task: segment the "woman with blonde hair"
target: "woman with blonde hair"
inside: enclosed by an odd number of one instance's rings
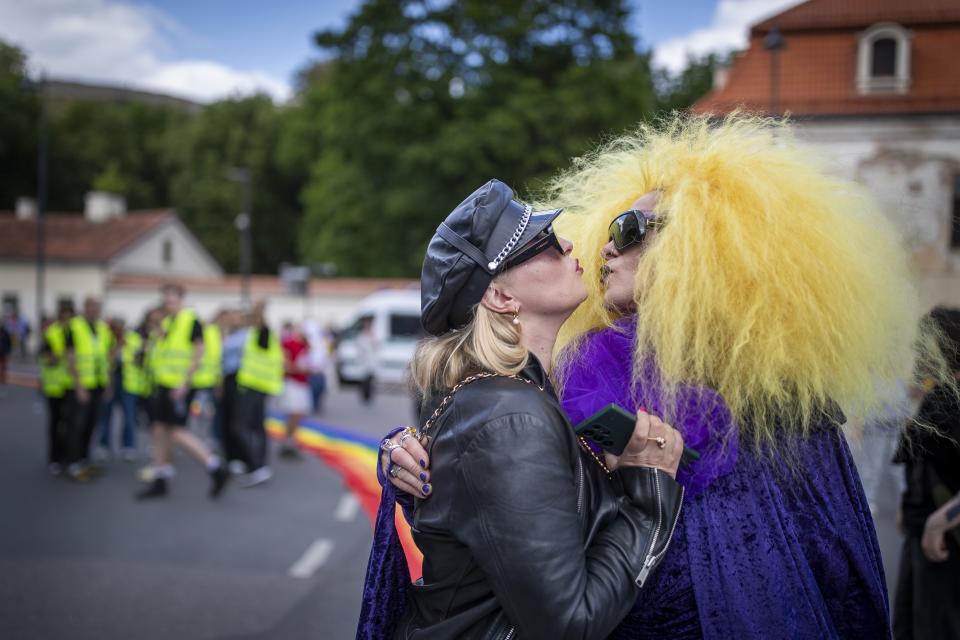
[[[577,162],[554,182],[548,199],[568,208],[557,228],[577,242],[589,297],[567,321],[558,341],[560,393],[565,412],[574,423],[612,401],[630,410],[643,405],[677,427],[702,458],[677,474],[690,497],[677,526],[671,551],[612,638],[879,638],[891,636],[887,592],[873,521],[841,430],[845,415],[855,419],[883,408],[878,391],[911,376],[920,307],[898,232],[857,185],[829,176],[818,158],[794,140],[787,124],[736,114],[721,121],[681,116],[620,138]]]
[[[640,411],[629,442],[620,456],[599,457],[574,435],[561,410],[549,378],[551,355],[559,328],[586,295],[571,244],[554,235],[551,224],[560,210],[536,212],[516,201],[507,185],[495,180],[475,191],[444,220],[427,248],[421,281],[423,324],[430,337],[422,342],[413,361],[413,378],[425,399],[421,426],[383,444],[391,462],[387,472],[394,480],[416,487],[419,498],[412,513],[414,539],[424,555],[422,580],[387,586],[392,565],[378,563],[380,540],[372,552],[358,633],[360,638],[604,638],[620,622],[635,600],[648,575],[666,553],[683,495],[674,478],[684,443],[675,429]],[[440,488],[432,493],[423,468],[406,464],[421,445],[427,443],[432,479]]]

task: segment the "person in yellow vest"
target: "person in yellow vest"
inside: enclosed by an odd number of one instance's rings
[[[146,399],[150,393],[150,383],[145,363],[150,311],[143,318],[136,330],[125,331],[121,337],[119,352],[119,363],[115,394],[122,410],[123,420],[121,440],[123,454],[125,461],[133,461],[136,457],[136,435],[140,415],[145,412]],[[109,439],[105,444],[109,448]]]
[[[94,458],[106,459],[112,454],[113,428],[113,416],[116,408],[122,408],[122,401],[121,397],[123,373],[122,352],[127,331],[125,321],[118,317],[112,317],[109,322],[109,326],[111,333],[111,345],[108,357],[108,374],[109,383],[102,399],[97,429],[99,433],[99,445],[94,451]],[[124,428],[122,445],[123,449],[122,454],[125,459],[131,462],[134,458],[134,452],[132,442],[127,436],[124,423]]]
[[[147,499],[165,496],[168,492],[167,482],[173,476],[172,457],[174,446],[180,446],[205,466],[211,478],[210,496],[215,499],[221,494],[229,475],[226,466],[218,455],[214,453],[196,436],[186,429],[189,405],[194,394],[193,379],[203,364],[204,346],[203,328],[194,311],[182,307],[184,290],[180,285],[168,284],[162,288],[165,316],[163,335],[156,343],[152,357],[153,392],[151,398],[151,429],[154,457],[151,478],[147,486],[136,494],[137,499]]]
[[[192,386],[195,393],[192,402],[191,414],[198,418],[193,424],[207,430],[207,434],[214,440],[219,440],[216,433],[216,406],[222,379],[221,369],[222,347],[222,335],[219,323],[222,319],[223,312],[219,312],[207,323],[203,323],[203,338],[204,350],[202,360],[199,368],[192,378]]]
[[[70,319],[65,337],[65,350],[68,372],[73,383],[72,410],[68,428],[69,434],[68,473],[71,479],[81,482],[88,481],[98,474],[98,469],[89,464],[91,440],[95,429],[103,396],[109,384],[109,354],[112,347],[112,334],[107,324],[100,319],[101,305],[97,298],[89,297],[84,300],[83,314]]]
[[[48,469],[51,474],[58,476],[62,474],[66,467],[69,448],[67,425],[68,412],[64,411],[69,396],[72,396],[73,382],[68,372],[65,359],[66,337],[67,328],[74,314],[73,301],[65,300],[60,303],[56,319],[43,330],[39,358],[41,382],[41,390],[46,400],[48,424]]]
[[[239,430],[237,441],[241,442],[244,459],[248,472],[241,482],[243,486],[255,486],[272,478],[272,472],[267,463],[267,437],[265,429],[266,397],[279,395],[283,387],[283,355],[278,337],[267,325],[265,317],[265,303],[259,300],[251,314],[251,327],[245,341],[241,362],[236,378],[237,388],[236,406],[233,427]]]

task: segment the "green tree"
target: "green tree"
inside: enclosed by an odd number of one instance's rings
[[[177,170],[171,183],[172,201],[185,221],[229,272],[239,269],[239,239],[233,223],[242,206],[242,187],[229,178],[230,168],[244,168],[250,170],[252,200],[253,272],[275,273],[280,263],[296,259],[296,232],[299,216],[298,194],[303,183],[291,178],[276,161],[277,149],[286,114],[275,107],[269,97],[260,95],[247,98],[224,100],[206,107],[201,114],[185,123],[184,128],[171,137]]]
[[[466,0],[439,6],[423,1],[366,0],[342,30],[318,33],[316,41],[335,60],[325,81],[311,90],[310,106],[318,154],[303,192],[304,220],[299,246],[310,260],[336,262],[341,273],[363,275],[413,275],[418,272],[424,246],[439,221],[462,197],[491,177],[498,177],[527,194],[557,170],[598,143],[604,135],[629,127],[650,116],[656,107],[647,55],[639,53],[627,27],[628,10],[623,0],[529,0],[521,3],[505,0]]]
[[[0,210],[8,210],[13,208],[16,198],[22,196],[34,196],[36,192],[36,169],[38,101],[35,93],[26,83],[26,57],[20,49],[0,41],[0,129]]]
[[[672,74],[665,70],[657,70],[655,74],[655,82],[658,89],[658,109],[664,111],[681,111],[688,108],[711,91],[717,69],[732,63],[732,54],[716,54],[712,53],[705,56],[689,58],[686,66],[680,73]]]

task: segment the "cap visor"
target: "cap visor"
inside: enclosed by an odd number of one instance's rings
[[[509,255],[513,255],[521,251],[533,240],[548,226],[556,219],[563,210],[562,208],[540,211],[533,212],[526,228]]]

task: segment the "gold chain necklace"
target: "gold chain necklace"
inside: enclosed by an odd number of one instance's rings
[[[515,374],[510,376],[489,372],[482,372],[465,378],[453,387],[421,429],[416,434],[418,441],[425,436],[429,439],[428,429],[431,429],[444,412],[454,396],[459,390],[471,383],[481,379],[495,377],[504,377],[519,381],[535,386],[542,392],[545,388],[528,379]],[[578,436],[579,446],[588,453],[595,462],[606,473],[608,479],[612,479],[612,472],[590,447],[582,436]]]

